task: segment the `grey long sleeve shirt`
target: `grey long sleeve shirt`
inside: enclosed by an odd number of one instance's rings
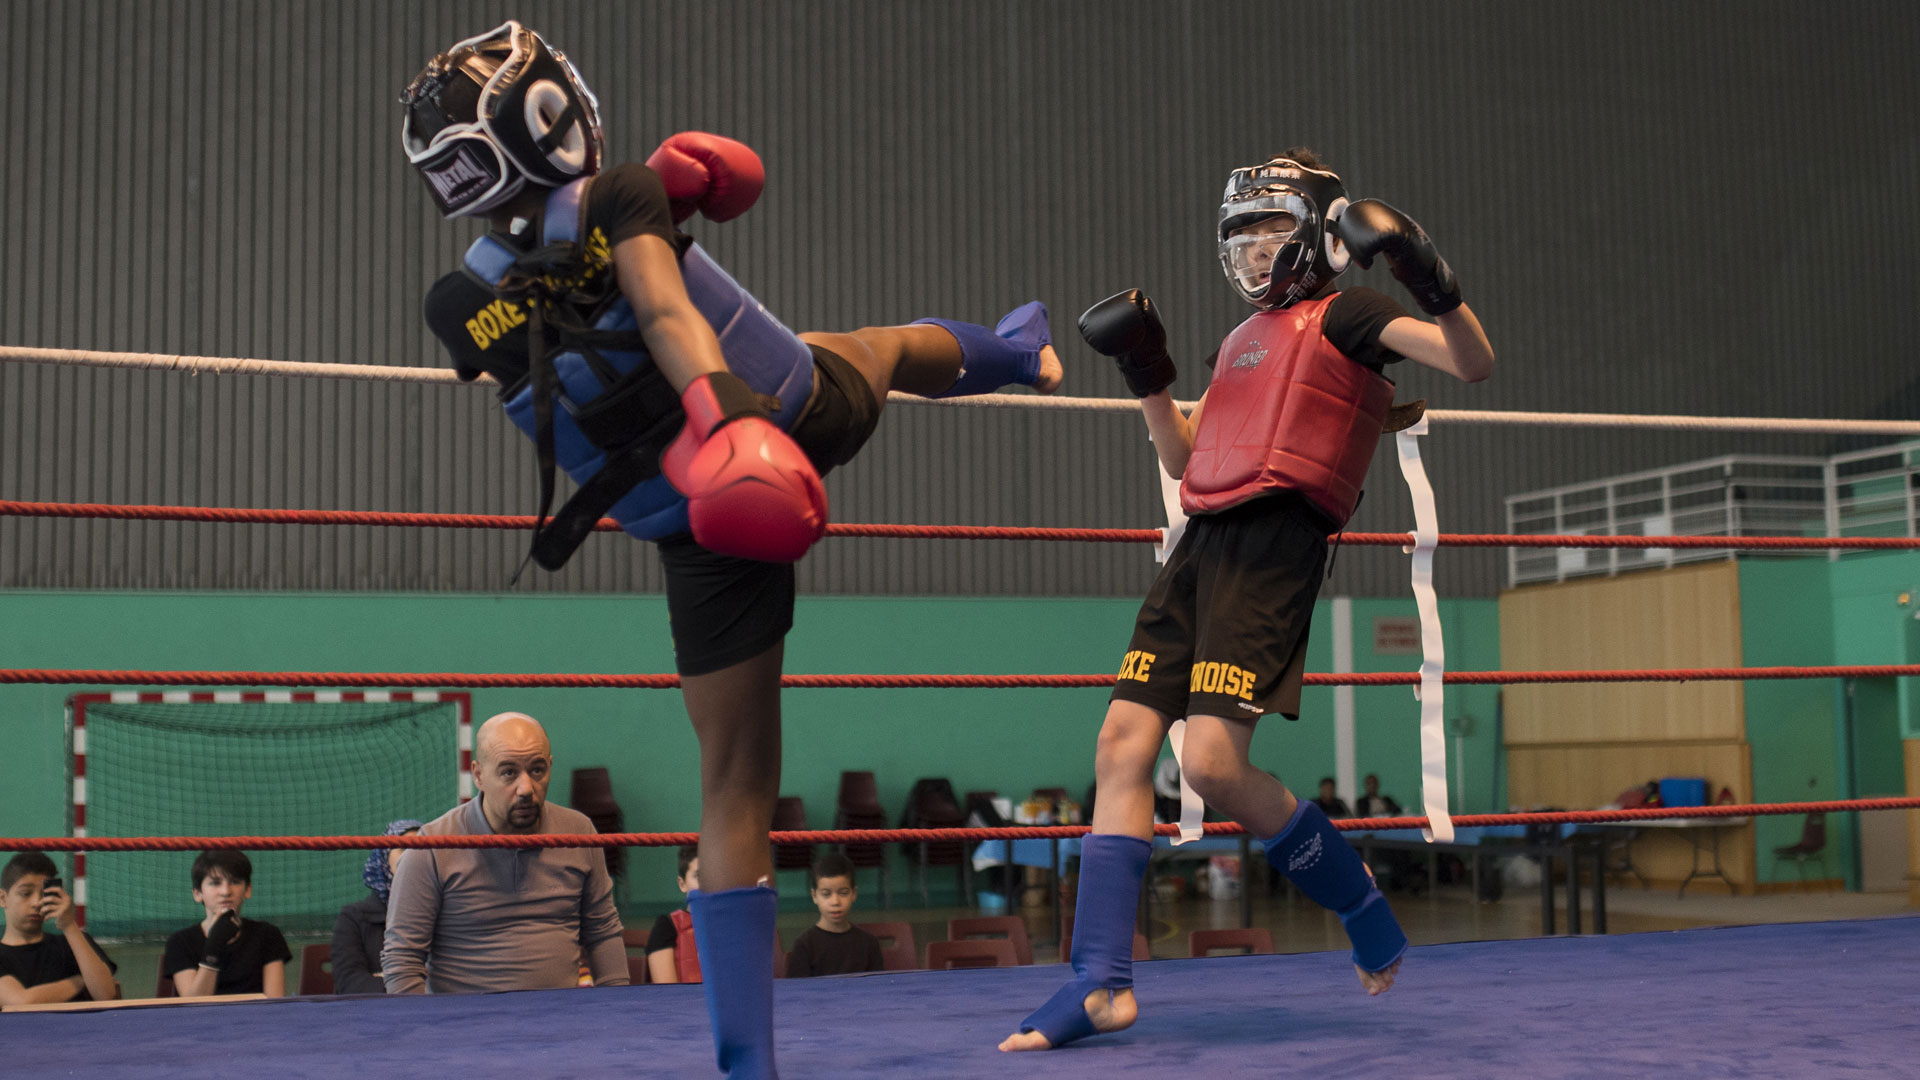
[[[611,881],[601,849],[492,849],[409,849],[398,861],[388,904],[382,966],[388,994],[455,993],[572,987],[577,983],[579,961],[584,953],[596,985],[626,985],[629,981],[621,923],[613,901]],[[478,797],[423,826],[423,835],[491,835]],[[548,802],[535,832],[558,834],[595,832],[583,813]]]

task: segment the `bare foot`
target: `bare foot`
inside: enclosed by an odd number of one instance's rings
[[[1125,1029],[1135,1023],[1139,1009],[1132,989],[1111,990],[1096,990],[1087,996],[1084,1006],[1097,1033],[1108,1033]],[[1036,1031],[1013,1033],[999,1044],[998,1049],[1004,1052],[1034,1051],[1052,1049],[1051,1043],[1044,1035]]]
[[[1389,990],[1394,982],[1395,976],[1401,965],[1399,960],[1388,968],[1376,973],[1370,973],[1356,966],[1356,971],[1364,988],[1370,996],[1376,996]]]
[[[1064,375],[1063,367],[1052,345],[1045,345],[1040,352],[1040,373],[1032,388],[1037,392],[1043,394],[1051,394],[1061,386]]]

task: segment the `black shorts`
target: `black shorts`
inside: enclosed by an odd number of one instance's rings
[[[1111,698],[1144,704],[1175,718],[1197,715],[1254,718],[1273,711],[1297,719],[1311,615],[1324,574],[1330,522],[1301,497],[1284,494],[1258,498],[1223,511],[1193,516],[1143,603]]]
[[[666,576],[666,590],[678,672],[684,676],[708,674],[759,655],[783,639],[793,622],[795,583],[794,564],[761,562],[716,554],[696,544],[689,534],[679,534],[657,542]],[[814,389],[789,433],[822,475],[853,458],[879,423],[880,405],[863,376],[844,358],[818,346],[810,346],[814,356]]]

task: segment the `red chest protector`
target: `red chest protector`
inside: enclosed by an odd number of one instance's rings
[[[678,977],[681,983],[699,983],[703,981],[698,955],[692,918],[688,910],[680,909],[672,912],[670,916],[676,932],[674,959]]]
[[[1394,396],[1394,383],[1342,354],[1323,336],[1322,323],[1332,296],[1255,314],[1230,333],[1221,346],[1181,488],[1181,507],[1189,515],[1223,510],[1260,495],[1282,490],[1299,492],[1341,526],[1355,507]]]

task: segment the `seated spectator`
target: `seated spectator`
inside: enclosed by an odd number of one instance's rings
[[[810,870],[811,885],[810,896],[820,913],[819,921],[800,935],[788,957],[786,977],[794,978],[883,971],[884,960],[878,938],[852,924],[849,917],[857,897],[854,866],[843,853],[831,852],[821,856]]]
[[[41,852],[23,852],[12,857],[0,871],[0,893],[4,893],[5,929],[0,938],[0,1006],[119,1000],[122,991],[114,978],[115,965],[78,924],[72,898],[62,889],[55,864]],[[50,921],[56,933],[44,932]]]
[[[1336,783],[1332,777],[1322,778],[1319,784],[1319,795],[1312,801],[1330,818],[1342,818],[1351,817],[1352,813],[1345,802],[1337,796]]]
[[[176,993],[182,997],[261,993],[268,997],[285,997],[285,970],[293,956],[280,930],[268,921],[241,919],[241,907],[251,896],[251,862],[243,852],[232,850],[203,851],[192,864],[193,899],[204,907],[205,918],[172,934],[166,943],[162,971],[172,973]]]
[[[392,880],[392,871],[405,849],[390,848],[370,850],[363,868],[362,879],[371,892],[367,897],[344,906],[337,916],[332,938],[331,961],[335,995],[385,993],[381,962],[387,910]],[[383,835],[392,836],[410,834],[420,831],[421,822],[409,818],[390,822]]]
[[[1358,816],[1364,818],[1398,816],[1402,811],[1401,806],[1392,797],[1379,794],[1380,781],[1376,774],[1368,774],[1364,779],[1365,792],[1358,801]]]
[[[394,867],[382,957],[383,978],[388,994],[484,992],[575,987],[583,952],[596,986],[627,985],[629,980],[622,930],[602,849],[596,848],[411,849]],[[546,801],[553,765],[549,741],[540,723],[525,714],[509,712],[490,717],[478,730],[473,768],[476,797],[421,827],[424,835],[586,834],[596,832],[586,815]]]
[[[655,984],[698,983],[702,980],[690,913],[684,905],[675,911],[658,917],[649,935],[646,951],[649,978]],[[697,847],[689,845],[679,849],[676,883],[683,895],[699,888]]]

